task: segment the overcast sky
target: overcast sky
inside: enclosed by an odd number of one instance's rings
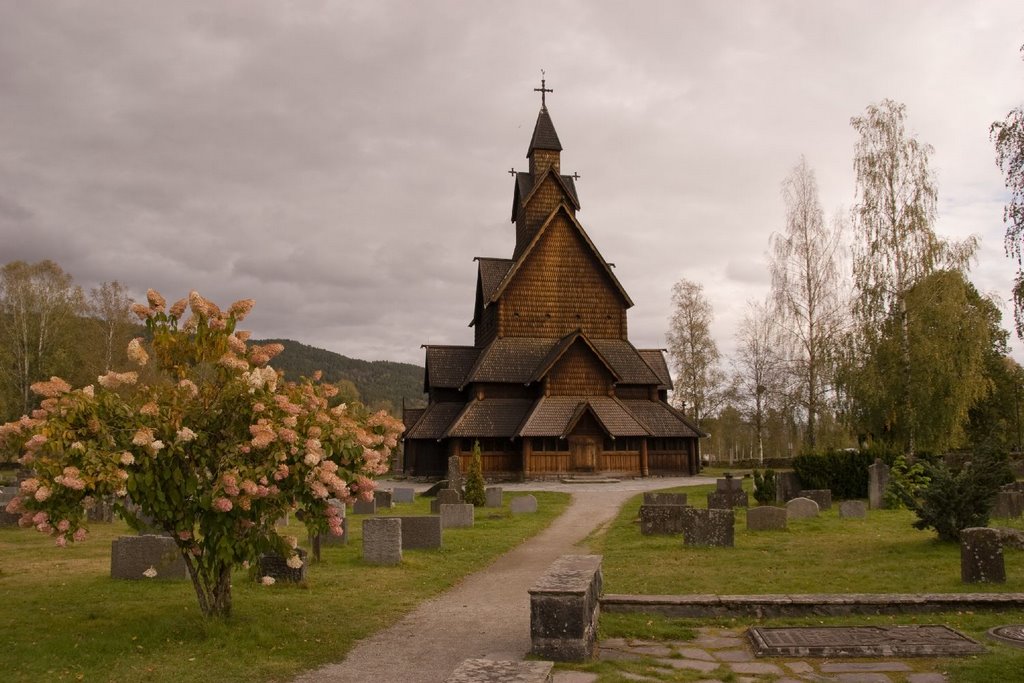
[[[683,277],[702,283],[716,314],[713,332],[727,354],[746,301],[767,295],[766,251],[770,234],[784,227],[780,184],[803,154],[816,172],[825,213],[848,212],[854,198],[852,117],[886,97],[906,104],[910,130],[933,147],[940,198],[937,232],[947,237],[979,236],[982,250],[970,276],[979,289],[1008,301],[1014,268],[1003,252],[1002,207],[1007,197],[988,134],[989,124],[1024,102],[1024,2],[947,1],[761,2],[469,2],[46,1],[0,0],[0,261],[54,259],[85,288],[117,278],[140,297],[152,286],[173,300],[194,289],[222,304],[250,296],[258,302],[247,324],[258,337],[287,337],[354,357],[423,363],[421,344],[471,344],[476,256],[511,257],[513,244],[511,167],[525,171],[542,69],[547,72],[548,108],[561,140],[563,172],[579,172],[580,220],[636,304],[629,312],[630,338],[639,347],[664,347],[672,284]]]

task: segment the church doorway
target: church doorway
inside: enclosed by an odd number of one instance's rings
[[[569,436],[568,440],[570,455],[570,467],[572,471],[583,472],[593,472],[597,470],[598,456],[598,450],[602,441],[598,437],[590,436]]]

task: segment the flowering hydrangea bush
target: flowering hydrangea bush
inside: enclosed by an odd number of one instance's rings
[[[281,552],[290,567],[301,567],[301,560],[287,540],[276,533],[273,523],[287,512],[299,510],[310,534],[342,534],[341,514],[328,500],[372,499],[375,475],[384,473],[402,428],[399,422],[383,412],[367,416],[328,402],[337,389],[314,378],[297,383],[284,382],[268,362],[283,349],[280,344],[249,345],[248,334],[235,328],[252,308],[252,300],[238,301],[225,312],[195,292],[167,308],[164,297],[150,289],[147,304],[132,307],[149,330],[150,342],[134,339],[127,352],[138,371],[105,373],[95,385],[75,390],[58,377],[31,387],[43,399],[39,410],[0,427],[0,445],[19,450],[21,464],[34,472],[6,509],[21,514],[21,524],[55,536],[58,547],[87,538],[86,513],[101,498],[113,498],[117,510],[134,525],[141,519],[172,535],[186,563],[204,615],[228,616],[231,608],[230,576],[233,566],[256,561],[263,552]]]

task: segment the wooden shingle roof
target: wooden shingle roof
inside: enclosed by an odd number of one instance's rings
[[[573,345],[577,343],[585,345],[607,369],[615,381],[620,381],[621,377],[613,365],[609,363],[595,346],[581,331],[577,330],[567,335],[557,342],[545,356],[535,371],[531,383],[541,380]]]
[[[406,432],[406,438],[413,439],[428,439],[439,440],[444,438],[449,426],[462,410],[465,404],[457,402],[438,402],[428,406],[415,425]]]
[[[414,426],[426,410],[425,408],[404,408],[402,418],[403,424],[405,427],[406,432],[408,432],[410,428]]]
[[[538,184],[533,175],[527,172],[517,172],[516,176],[512,210],[511,221],[515,222],[518,216],[518,212],[523,208]],[[554,170],[550,168],[541,175],[541,180],[548,173],[552,174],[561,185],[571,203],[578,212],[581,206],[573,176],[555,174]]]
[[[662,401],[640,400],[623,400],[622,402],[638,420],[644,424],[652,435],[658,437],[690,437],[705,436],[682,413]]]
[[[618,382],[623,384],[656,385],[661,384],[661,380],[639,352],[629,341],[621,339],[595,339],[591,342],[597,350],[615,370],[619,377]]]
[[[464,384],[480,353],[480,348],[465,346],[426,346],[425,390],[432,388],[461,388]]]
[[[648,430],[615,398],[604,396],[546,396],[537,401],[519,432],[519,436],[528,437],[554,436],[561,437],[568,433],[585,411],[591,411],[611,437],[649,435]]]
[[[556,151],[562,151],[562,147],[546,107],[540,110],[535,126],[527,156],[529,158],[535,149],[540,149]]]
[[[536,369],[552,348],[560,340],[547,338],[508,337],[495,340],[482,351],[465,382],[489,382],[529,384],[533,378]]]
[[[513,438],[534,401],[530,399],[487,399],[471,401],[452,423],[445,436],[452,437],[507,438]]]
[[[482,294],[484,302],[490,302],[492,296],[502,282],[514,263],[513,259],[503,259],[483,257],[477,257],[479,275]]]
[[[660,388],[671,390],[673,387],[673,382],[667,364],[665,357],[664,350],[660,349],[638,349],[637,351],[651,369],[659,379]]]

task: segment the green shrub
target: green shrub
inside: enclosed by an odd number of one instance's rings
[[[464,499],[466,503],[470,503],[477,507],[485,506],[486,501],[485,484],[482,472],[482,466],[481,451],[479,441],[474,443],[471,463],[467,474],[464,491]]]
[[[753,494],[756,501],[761,505],[767,505],[775,502],[777,491],[776,476],[774,470],[769,468],[765,470],[763,474],[755,468],[752,473],[754,485],[754,489]]]
[[[953,468],[942,459],[931,461],[919,461],[924,474],[916,480],[901,473],[895,479],[890,472],[890,489],[899,501],[919,517],[912,525],[919,529],[933,528],[941,541],[959,542],[961,529],[987,526],[991,507],[1000,486],[1014,480],[1005,455],[994,453],[977,453],[972,461]]]

